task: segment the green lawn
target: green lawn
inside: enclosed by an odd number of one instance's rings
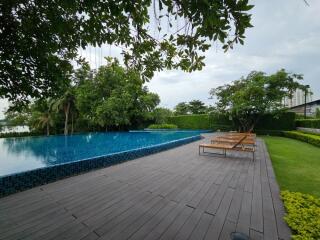
[[[320,197],[320,148],[304,142],[287,138],[266,136],[263,138],[266,142],[278,182],[282,190],[287,190],[305,193]]]

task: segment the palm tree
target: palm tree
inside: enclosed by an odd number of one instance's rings
[[[40,113],[40,115],[37,120],[38,120],[38,127],[42,128],[42,130],[45,126],[46,128],[46,132],[48,137],[50,134],[50,126],[53,126],[54,122],[51,114],[48,110],[48,112],[42,113]]]
[[[57,111],[63,110],[65,116],[64,131],[64,135],[68,135],[68,125],[70,112],[74,112],[75,108],[76,110],[75,103],[75,97],[73,91],[70,89],[69,88],[61,97],[55,101],[53,105],[53,109]]]

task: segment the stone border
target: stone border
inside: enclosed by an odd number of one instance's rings
[[[186,144],[195,141],[199,140],[203,137],[199,135],[172,141],[165,143],[137,149],[91,158],[63,164],[46,167],[0,177],[0,198],[8,195],[52,182],[68,177],[100,168],[106,167],[152,154]]]

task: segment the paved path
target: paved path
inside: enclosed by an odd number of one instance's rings
[[[290,231],[283,220],[284,211],[282,203],[279,197],[279,190],[268,153],[262,140],[258,140],[257,154],[254,162],[250,160],[251,155],[244,153],[233,153],[226,157],[198,156],[198,147],[199,141],[160,153],[59,181],[0,199],[0,239],[42,239],[85,239],[90,240],[101,239],[128,239],[132,240],[149,239],[201,240],[230,239],[230,232],[239,231],[249,235],[253,239],[290,239]],[[209,134],[203,141],[208,142]]]

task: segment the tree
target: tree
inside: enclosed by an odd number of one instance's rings
[[[302,75],[296,74],[291,74],[282,69],[274,74],[268,75],[262,72],[253,71],[246,77],[244,77],[231,83],[211,90],[210,94],[217,97],[217,110],[222,113],[227,113],[231,115],[233,119],[239,127],[239,131],[252,131],[255,125],[263,115],[267,113],[280,111],[283,107],[282,100],[291,95],[289,90],[301,88],[305,87],[296,81],[302,79]]]
[[[64,135],[68,135],[68,128],[69,118],[70,112],[72,115],[72,126],[73,124],[73,115],[76,110],[75,111],[76,107],[75,100],[76,102],[75,96],[72,90],[73,89],[68,89],[60,98],[56,99],[53,105],[53,109],[57,111],[63,110],[65,116],[64,129]]]
[[[189,107],[188,103],[184,102],[180,102],[182,103],[178,103],[175,107],[174,110],[174,114],[177,115],[185,115],[189,113]]]
[[[157,105],[159,104],[160,100],[158,95],[150,92],[143,84],[140,74],[133,69],[122,67],[116,59],[107,58],[107,65],[100,67],[96,73],[92,75],[88,74],[83,74],[88,76],[86,80],[82,81],[76,88],[76,104],[79,111],[79,118],[85,120],[89,126],[99,125],[105,129],[126,127],[138,125],[142,122],[151,118],[150,114]]]
[[[318,119],[320,119],[320,108],[316,108],[316,112],[315,117]]]
[[[173,115],[173,113],[170,109],[159,107],[158,107],[154,109],[152,113],[152,117],[153,119],[156,124],[162,124],[167,123],[167,119]]]
[[[47,137],[48,136],[50,135],[50,127],[53,127],[55,123],[56,117],[53,110],[53,105],[54,101],[53,100],[48,98],[49,99],[40,99],[32,103],[30,107],[29,108],[29,112],[30,114],[26,124],[28,124],[30,129],[36,130],[41,130],[45,129]]]
[[[28,124],[28,120],[30,116],[30,110],[28,107],[24,107],[26,108],[22,109],[18,112],[13,109],[9,108],[5,113],[5,122],[7,126],[23,126]]]
[[[143,1],[83,1],[69,0],[31,1],[21,0],[13,1],[5,0],[0,5],[0,96],[16,102],[26,102],[31,98],[52,96],[69,85],[70,76],[72,69],[72,61],[82,62],[77,50],[89,46],[100,46],[105,43],[115,45],[123,49],[124,62],[128,67],[133,68],[141,74],[144,81],[151,79],[155,71],[174,68],[186,71],[200,70],[204,65],[204,55],[200,54],[210,48],[209,42],[220,41],[223,49],[227,50],[237,43],[243,44],[245,36],[245,30],[250,27],[251,15],[247,13],[253,6],[248,4],[248,0],[229,1],[221,0],[197,1],[177,1],[165,0]],[[157,33],[148,29],[155,24],[150,19],[155,19]],[[185,23],[178,29],[178,22]],[[162,28],[163,25],[167,26],[165,32]]]
[[[204,103],[199,100],[193,100],[191,101],[190,101],[188,105],[189,105],[189,110],[191,114],[203,114],[207,112],[207,108]]]

